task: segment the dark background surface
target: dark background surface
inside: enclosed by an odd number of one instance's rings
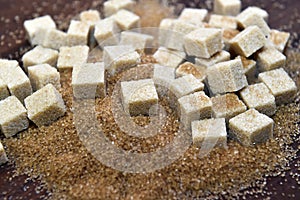
[[[55,0],[42,1],[38,0],[0,0],[0,58],[19,59],[29,45],[26,40],[25,31],[23,28],[23,21],[41,15],[50,14],[57,23],[59,28],[64,29],[68,23],[70,19],[76,15],[81,11],[91,8],[96,8],[101,9],[100,5],[101,1],[93,1],[89,0],[81,1]],[[270,27],[291,32],[293,40],[293,48],[299,52],[299,38],[297,33],[300,33],[300,0],[259,0],[255,1],[247,0],[243,0],[243,8],[249,5],[258,6],[267,10],[270,16],[269,21]],[[27,176],[21,176],[13,177],[14,172],[14,168],[13,164],[7,164],[0,167],[0,199],[42,199],[48,192],[37,193],[36,190],[40,183],[31,180],[27,180]],[[299,161],[299,154],[298,159],[290,163],[292,169],[286,172],[285,176],[269,178],[266,186],[271,193],[271,199],[291,199],[292,195],[296,199],[300,199],[300,191],[299,186],[295,180],[291,178],[289,174],[291,171],[296,172],[297,170],[295,166]],[[184,4],[188,6],[193,7],[200,5],[210,5],[211,0],[206,4],[202,1],[179,1],[179,5],[176,10],[177,12],[182,8]],[[249,195],[249,199],[263,198]],[[285,195],[290,193],[290,198]]]

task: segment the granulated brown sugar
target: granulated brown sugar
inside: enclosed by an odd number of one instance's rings
[[[50,196],[54,199],[173,199],[211,198],[216,197],[227,199],[238,195],[244,198],[248,195],[254,196],[258,194],[266,199],[271,193],[265,189],[266,181],[269,176],[285,176],[285,170],[289,169],[290,161],[298,159],[299,143],[299,95],[294,104],[279,107],[274,118],[275,122],[274,139],[264,144],[251,148],[244,147],[235,142],[229,141],[228,150],[218,149],[213,150],[207,157],[199,158],[199,149],[191,146],[185,154],[171,165],[163,169],[147,174],[137,174],[123,173],[103,165],[90,154],[82,144],[76,131],[71,110],[72,104],[72,95],[70,79],[71,71],[63,71],[61,75],[62,88],[61,92],[68,108],[67,115],[50,126],[38,129],[32,125],[27,131],[21,133],[15,138],[5,139],[4,144],[7,148],[10,159],[14,161],[19,174],[27,174],[31,177],[40,179],[51,193]],[[160,101],[168,113],[167,123],[160,134],[148,140],[136,139],[121,132],[113,119],[111,109],[111,98],[109,96],[103,99],[96,99],[96,108],[99,122],[105,131],[105,135],[118,146],[130,151],[143,152],[151,152],[172,140],[174,132],[178,130],[178,122],[174,113],[169,109],[165,100]],[[288,62],[286,69],[297,83],[298,89],[300,85],[299,76],[300,54],[293,51],[287,52]],[[300,160],[293,162],[297,169],[289,175],[300,185],[299,172]],[[125,74],[120,74],[115,77],[108,77],[110,96],[115,83]],[[133,120],[140,125],[145,125],[149,123],[149,117],[137,117]],[[143,63],[155,62],[151,56],[143,56]],[[152,68],[146,68],[150,71],[144,71],[144,77],[148,77]],[[135,68],[129,71],[136,75]],[[292,198],[291,194],[280,194]]]

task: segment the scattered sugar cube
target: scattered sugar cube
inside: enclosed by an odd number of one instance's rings
[[[85,46],[74,46],[72,47],[61,47],[60,50],[57,64],[57,68],[60,70],[63,69],[71,69],[76,66],[80,66],[85,63],[87,62],[89,50],[89,47]]]
[[[286,56],[273,47],[265,47],[260,51],[258,52],[257,57],[257,63],[259,71],[263,72],[265,71],[269,71],[278,68],[284,67],[286,62]]]
[[[216,53],[222,50],[223,46],[222,37],[222,32],[220,29],[208,28],[200,28],[196,30],[191,32],[184,37],[184,43],[185,49],[188,55],[194,56],[202,58],[209,58]]]
[[[202,26],[203,22],[205,19],[208,13],[209,12],[205,9],[188,8],[184,8],[179,17],[178,18],[178,19],[183,21],[189,23],[193,24],[197,26]]]
[[[10,92],[10,94],[16,96],[22,103],[25,98],[31,94],[32,94],[32,89],[29,78],[27,76],[23,70],[22,70],[17,61],[10,60],[0,59],[0,77],[4,82],[7,86]]]
[[[218,52],[211,57],[209,58],[195,58],[195,61],[196,65],[201,65],[207,67],[209,67],[217,63],[230,60],[230,53],[226,51],[222,50],[223,51]]]
[[[61,88],[60,79],[60,75],[56,68],[53,67],[48,64],[41,64],[37,65],[31,66],[28,68],[28,74],[32,87],[33,91],[36,91],[42,88],[48,84],[50,84],[50,83],[56,87],[56,89],[60,89]]]
[[[222,37],[224,44],[224,50],[229,51],[230,49],[230,44],[231,46],[230,42],[232,38],[233,39],[236,35],[240,33],[240,31],[232,29],[224,29],[223,32]]]
[[[178,19],[164,18],[166,19],[162,19],[159,26],[159,45],[165,47],[167,47],[169,39],[169,37],[172,33],[173,23],[174,22]]]
[[[96,39],[100,47],[101,45],[102,49],[104,46],[108,46],[117,45],[119,42],[119,36],[118,32],[120,32],[120,30],[113,18],[108,18],[98,21],[95,26],[94,36]]]
[[[280,31],[272,29],[270,33],[270,40],[278,51],[283,52],[287,44],[290,37],[290,33],[282,31]]]
[[[90,27],[87,23],[79,21],[71,20],[71,22],[67,32],[68,36],[68,46],[85,45],[87,46]]]
[[[189,33],[197,29],[198,27],[192,24],[188,23],[187,23],[184,21],[178,20],[174,20],[173,23],[172,30],[168,36],[168,40],[165,44],[167,48],[180,51],[184,51],[184,36]]]
[[[31,66],[41,64],[48,64],[54,67],[56,67],[58,56],[58,51],[51,49],[45,48],[41,46],[36,46],[35,48],[31,50],[24,54],[22,58],[23,66],[24,70],[27,72],[28,67]]]
[[[230,16],[218,15],[212,14],[210,17],[209,23],[208,24],[212,27],[218,28],[231,29],[237,29],[237,21],[235,17]]]
[[[193,121],[191,127],[192,125],[192,132],[193,144],[198,147],[201,148],[202,145],[213,145],[218,147],[222,147],[226,148],[227,146],[227,133],[225,120],[224,118],[220,118],[218,119],[206,119],[198,121]]]
[[[251,109],[229,120],[229,124],[230,134],[232,136],[242,144],[242,145],[247,146],[252,146],[261,143],[263,143],[272,138],[273,138],[273,127],[274,123],[273,119],[269,117],[266,115],[260,113],[256,110],[255,109]]]
[[[186,62],[182,64],[176,69],[176,77],[180,77],[191,74],[196,78],[200,80],[200,81],[204,81],[206,78],[206,67],[197,65],[194,64],[189,62]]]
[[[82,99],[88,99],[98,97],[105,97],[106,92],[105,87],[105,76],[104,63],[102,62],[100,63],[87,63],[77,67],[73,70],[72,75],[72,82],[73,94],[75,98]]]
[[[114,74],[120,72],[121,70],[128,69],[135,66],[139,63],[140,63],[140,56],[131,45],[120,45],[116,46],[105,46],[104,49],[103,57],[105,69],[109,71],[109,73]]]
[[[246,111],[247,109],[246,105],[238,98],[238,96],[233,93],[229,93],[224,95],[219,95],[211,98],[212,104],[213,104],[212,109],[213,117],[218,118],[225,118],[227,123],[231,118],[232,118]]]
[[[124,110],[132,116],[143,115],[149,115],[149,112],[150,108],[158,103],[158,97],[153,80],[151,79],[144,79],[144,80],[121,82],[122,101]]]
[[[241,60],[230,60],[232,61],[227,61],[216,64],[212,66],[207,69],[207,82],[209,86],[210,91],[214,94],[221,94],[229,92],[234,92],[238,91],[248,85],[248,83],[245,75],[244,74],[243,68]]]
[[[256,72],[256,62],[253,60],[245,58],[247,57],[241,56],[237,56],[236,59],[240,59],[242,63],[244,71],[245,76],[246,75],[248,82],[249,83],[253,83],[255,81],[256,77],[255,78]]]
[[[59,117],[61,117],[65,114],[66,110],[66,108],[63,100],[61,95],[52,84],[49,84],[37,91],[30,96],[25,99],[25,105],[28,111],[28,118],[32,121],[39,127],[46,125],[49,125],[56,121]]]
[[[92,27],[99,21],[101,20],[100,13],[96,10],[86,10],[88,11],[84,11],[80,13],[80,19],[81,21],[86,23]]]
[[[188,74],[188,75],[183,76],[174,80],[171,85],[170,88],[171,93],[173,93],[176,97],[177,99],[182,97],[183,96],[199,91],[203,90],[204,89],[204,85],[199,79],[195,78],[192,74]]]
[[[19,100],[14,96],[10,96],[4,100],[0,101],[0,114],[1,112],[0,123],[1,131],[7,138],[13,136],[19,132],[28,128],[29,124],[29,122],[27,118],[27,112],[25,108]]]
[[[256,26],[249,26],[244,30],[234,37],[230,42],[230,48],[236,53],[240,55],[244,56],[248,58],[250,56],[265,45],[266,41],[266,39],[264,35],[260,29]]]
[[[124,31],[121,33],[121,37],[119,45],[131,45],[137,50],[143,50],[146,48],[150,48],[153,46],[151,45],[154,39],[154,37],[150,35],[133,32],[128,31]]]
[[[245,13],[255,13],[262,17],[267,23],[269,15],[270,14],[266,13],[268,12],[258,7],[252,6],[248,7],[242,12]]]
[[[185,129],[191,129],[191,122],[197,120],[209,118],[211,118],[212,110],[212,103],[209,97],[205,95],[206,94],[202,91],[185,96],[181,97],[178,101],[180,108],[180,120]]]
[[[0,77],[0,100],[2,100],[8,97],[9,95],[10,97],[9,89],[8,91],[7,85]]]
[[[255,26],[259,27],[266,37],[269,37],[270,35],[270,31],[271,31],[266,21],[258,14],[254,11],[243,11],[243,12],[239,14],[236,18],[240,27],[245,28],[246,28],[250,26]]]
[[[118,11],[113,17],[116,22],[121,30],[128,30],[136,28],[139,28],[140,24],[140,17],[137,15],[129,11],[125,10],[121,9],[123,10]]]
[[[6,163],[7,161],[8,163],[8,159],[3,146],[1,142],[0,143],[0,165],[2,165]]]
[[[160,65],[161,63],[161,65],[173,68],[177,68],[180,63],[184,60],[186,55],[185,54],[184,52],[175,50],[171,50],[163,47],[159,47],[157,51],[153,54],[153,56]]]
[[[24,23],[24,26],[27,33],[28,34],[31,45],[41,44],[42,41],[37,40],[34,38],[38,35],[37,30],[38,29],[44,28],[45,29],[56,29],[56,25],[51,16],[47,15],[44,16],[35,18],[30,20],[26,20]]]
[[[62,31],[54,29],[49,30],[39,29],[39,30],[44,37],[44,39],[42,45],[43,46],[49,48],[55,49],[57,50],[61,48],[62,47],[69,46],[68,34]]]
[[[166,96],[168,92],[172,82],[175,80],[175,69],[157,64],[154,65],[153,80],[154,81],[156,88],[157,92],[160,97],[165,96]]]
[[[240,95],[243,100],[248,107],[249,108],[254,108],[261,113],[271,116],[275,114],[276,110],[276,107],[275,98],[271,93],[268,88],[264,83],[259,83],[257,84],[251,85],[247,87],[240,91]]]
[[[135,2],[131,0],[110,0],[105,2],[104,3],[103,5],[104,9],[104,13],[105,17],[111,16],[112,15],[116,13],[121,9],[133,10],[133,8],[135,4]]]
[[[213,9],[214,13],[222,15],[230,15],[235,16],[240,13],[241,9],[241,1],[239,0],[214,0],[214,5]]]
[[[265,72],[259,74],[259,80],[266,84],[266,85],[270,90],[275,97],[276,101],[276,104],[279,105],[289,103],[293,101],[297,93],[297,87],[295,83],[283,68],[279,68],[271,71]]]

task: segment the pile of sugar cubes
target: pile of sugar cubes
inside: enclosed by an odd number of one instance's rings
[[[154,66],[153,77],[149,79],[126,81],[121,82],[121,95],[124,111],[133,116],[149,114],[149,109],[158,103],[160,97],[168,97],[171,109],[176,110],[185,129],[190,131],[194,145],[199,146],[205,140],[217,141],[217,146],[226,147],[228,137],[234,138],[243,145],[248,146],[264,142],[272,138],[274,121],[270,117],[276,113],[276,106],[292,102],[297,92],[297,87],[284,69],[286,58],[283,52],[289,39],[290,33],[270,29],[267,23],[269,13],[257,7],[249,7],[241,12],[241,0],[215,0],[212,15],[205,9],[185,8],[177,19],[169,18],[162,20],[159,27],[159,46],[153,56],[157,62]],[[140,27],[140,17],[131,11],[136,3],[132,0],[109,0],[104,3],[104,19],[100,18],[100,13],[96,10],[83,11],[79,16],[79,20],[72,20],[66,33],[58,29],[52,18],[48,15],[25,21],[24,26],[33,49],[22,56],[23,69],[16,60],[0,59],[0,130],[6,137],[10,137],[28,128],[29,120],[39,127],[51,124],[64,115],[67,109],[61,94],[60,70],[71,69],[73,94],[76,99],[102,98],[106,96],[106,73],[113,75],[127,69],[138,66],[141,62],[141,51],[155,40],[154,36],[129,30]],[[88,57],[91,50],[96,43],[101,47],[103,54],[102,62],[88,63]],[[0,142],[0,164],[8,160]]]

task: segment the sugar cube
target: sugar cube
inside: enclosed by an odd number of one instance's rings
[[[105,1],[103,5],[104,9],[104,13],[105,17],[106,17],[110,16],[114,14],[121,9],[123,9],[132,10],[135,4],[135,1],[129,0],[108,0],[110,1]]]
[[[259,71],[263,72],[265,71],[269,71],[278,68],[284,67],[286,62],[286,56],[273,47],[264,47],[264,48],[260,50],[257,54],[257,63]]]
[[[155,84],[157,92],[160,97],[165,96],[167,95],[167,91],[168,92],[172,82],[175,80],[175,69],[157,64],[155,64],[154,67],[153,76],[153,80]]]
[[[209,23],[208,24],[212,27],[218,28],[231,29],[237,29],[237,21],[235,17],[229,16],[220,15],[212,14],[210,17]]]
[[[214,0],[214,5],[213,9],[214,13],[224,15],[230,15],[235,16],[240,13],[241,7],[241,1],[239,0]]]
[[[196,65],[192,63],[188,62],[186,62],[182,64],[176,69],[176,77],[180,77],[191,74],[196,78],[200,80],[200,81],[204,81],[206,78],[206,67],[204,66]]]
[[[128,30],[136,28],[139,28],[140,24],[140,17],[137,15],[129,11],[125,10],[121,9],[123,10],[118,11],[113,17],[116,22],[121,30]]]
[[[71,20],[71,22],[67,32],[68,36],[68,46],[85,45],[87,46],[90,27],[87,23],[79,21],[73,20]]]
[[[123,31],[121,34],[121,37],[119,45],[131,45],[137,50],[143,50],[146,48],[150,48],[153,46],[151,45],[154,39],[154,37],[150,35],[138,33],[136,32]]]
[[[290,37],[290,33],[282,31],[280,31],[272,29],[270,33],[270,40],[278,51],[283,52],[287,44]]]
[[[159,47],[157,51],[153,54],[153,56],[159,64],[169,67],[173,68],[177,68],[180,63],[184,60],[186,55],[185,54],[184,52],[175,50],[171,50],[163,47]]]
[[[189,23],[193,24],[197,26],[202,26],[203,22],[205,19],[208,13],[209,12],[205,9],[188,8],[184,8],[179,17],[178,18],[178,19],[183,21]]]
[[[218,52],[211,57],[209,58],[195,58],[195,61],[196,65],[201,65],[207,67],[209,67],[217,63],[230,60],[230,53],[226,51],[222,50],[223,51]]]
[[[3,146],[1,142],[0,143],[0,165],[2,165],[6,163],[7,161],[8,163],[8,159]]]
[[[119,36],[118,32],[120,32],[120,30],[119,28],[112,17],[108,18],[106,18],[96,23],[95,27],[94,36],[98,43],[103,49],[104,46],[108,46],[117,45],[119,42]]]
[[[88,58],[89,48],[88,46],[74,46],[72,47],[61,47],[60,50],[57,64],[57,68],[60,70],[63,69],[71,69],[76,66],[80,66],[85,63],[86,63]]]
[[[9,95],[10,97],[9,89],[8,91],[7,85],[0,77],[0,100],[2,100],[8,97]]]

